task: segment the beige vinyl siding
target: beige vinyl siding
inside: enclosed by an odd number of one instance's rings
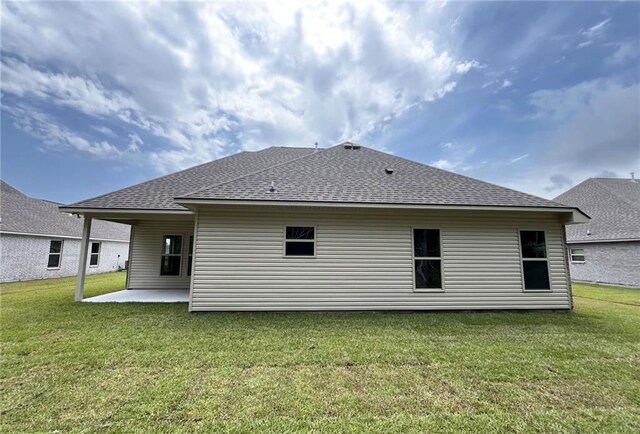
[[[226,206],[201,206],[199,211],[191,310],[273,310],[408,309],[568,309],[570,305],[561,223],[555,214],[526,212],[407,210]],[[419,293],[413,289],[412,230],[419,227],[441,229],[444,291]],[[552,291],[525,292],[523,288],[519,249],[518,229],[546,230]],[[316,226],[316,257],[283,257],[284,230],[286,226]]]
[[[171,221],[151,221],[141,220],[132,226],[128,283],[128,289],[189,289],[191,277],[187,275],[189,236],[193,235],[194,224],[193,220]],[[182,249],[181,272],[179,276],[160,276],[160,270],[163,235],[182,235]]]

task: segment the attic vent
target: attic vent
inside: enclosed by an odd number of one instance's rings
[[[278,191],[276,190],[274,181],[272,181],[270,186],[269,191],[270,193],[274,193]]]
[[[393,174],[394,170],[391,168],[386,168],[385,171],[388,174]]]
[[[358,150],[362,147],[359,145],[358,145],[348,142],[347,141],[344,145],[344,149],[351,150]]]

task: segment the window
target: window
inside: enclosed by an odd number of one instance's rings
[[[571,249],[570,250],[571,262],[574,263],[583,263],[585,262],[585,258],[584,249],[580,248],[573,248]]]
[[[309,227],[287,226],[285,233],[285,256],[315,256],[315,227]]]
[[[100,252],[101,243],[99,242],[92,242],[91,245],[90,266],[93,267],[97,267],[99,262],[99,258]]]
[[[182,235],[165,235],[163,238],[163,247],[161,263],[161,270],[160,274],[163,276],[180,276],[182,241]]]
[[[63,240],[51,240],[50,245],[47,268],[52,269],[59,269],[61,265],[61,260],[63,244]]]
[[[415,277],[415,289],[443,289],[442,280],[442,264],[440,238],[440,230],[436,229],[413,229],[413,253]]]
[[[546,290],[550,289],[550,284],[545,236],[545,231],[520,231],[520,240],[522,264],[522,270],[525,290]]]
[[[189,243],[188,262],[188,266],[187,275],[191,277],[192,271],[193,252],[194,246],[194,237],[192,234],[189,239]]]

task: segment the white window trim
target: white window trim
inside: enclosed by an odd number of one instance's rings
[[[582,264],[586,262],[586,257],[584,252],[584,248],[569,248],[569,255],[571,263]],[[574,256],[582,256],[584,258],[582,261],[578,261],[573,259]],[[582,254],[574,254],[573,251],[576,250],[582,250]]]
[[[292,259],[302,259],[317,258],[317,240],[318,234],[316,225],[308,224],[297,224],[287,224],[283,225],[283,233],[282,256],[283,258]],[[288,242],[307,242],[305,243],[313,242],[313,255],[286,255],[286,246]],[[309,227],[314,229],[314,236],[313,240],[287,239],[286,235],[287,227]]]
[[[58,266],[56,267],[49,267],[47,266],[46,270],[57,270],[61,269],[62,260],[62,256],[64,251],[64,239],[54,238],[56,239],[51,239],[49,243],[49,251],[47,254],[47,265],[48,263],[50,254],[51,255],[58,255],[59,257]],[[53,241],[60,241],[61,243],[60,253],[52,253],[50,252],[51,246],[51,242]]]
[[[549,241],[547,231],[542,229],[519,228],[517,229],[518,239],[518,248],[520,260],[521,282],[523,292],[553,292],[553,282],[551,276],[551,271],[548,245]],[[547,269],[549,285],[549,289],[526,289],[525,285],[523,261],[547,261]],[[528,231],[543,232],[545,239],[545,258],[523,258],[522,254],[521,231]]]
[[[187,253],[187,276],[190,277],[193,275],[193,253],[195,249],[195,234],[191,235],[190,235],[186,238],[188,238],[187,245],[189,250]],[[189,263],[191,258],[191,263],[192,267],[189,267]],[[192,249],[189,249],[190,246],[191,248],[191,244],[193,244]],[[191,242],[191,239],[193,239],[193,242]]]
[[[416,226],[410,228],[411,234],[411,260],[413,292],[424,293],[440,293],[445,292],[445,286],[446,288],[444,272],[443,246],[442,229],[438,227],[430,227]],[[418,260],[440,260],[441,288],[417,288],[416,283],[416,270],[415,261]],[[439,230],[440,252],[440,257],[415,257],[415,249],[414,230]]]
[[[89,262],[89,267],[92,268],[97,268],[99,267],[101,254],[102,242],[95,241],[91,241],[90,243]],[[95,254],[96,253],[92,253],[92,245],[94,244],[98,244],[98,254],[97,252],[98,259],[97,263],[95,265],[91,265],[91,256]]]
[[[177,278],[182,277],[183,273],[183,258],[185,238],[184,234],[178,234],[172,233],[174,234],[163,234],[161,240],[162,241],[161,246],[160,254],[161,260],[161,264],[159,268],[159,272],[158,276],[162,278]],[[162,274],[162,259],[166,256],[180,257],[179,275],[170,275]],[[175,236],[181,236],[181,250],[180,254],[164,254],[164,249],[165,245],[164,244],[165,237],[172,237]]]

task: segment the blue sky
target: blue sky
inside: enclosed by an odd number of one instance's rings
[[[348,139],[431,165],[550,198],[590,176],[628,177],[631,170],[640,175],[640,2],[538,2],[336,3],[226,3],[2,2],[2,48],[1,177],[28,194],[65,203],[77,201],[242,150],[256,150],[271,146],[328,146]]]

